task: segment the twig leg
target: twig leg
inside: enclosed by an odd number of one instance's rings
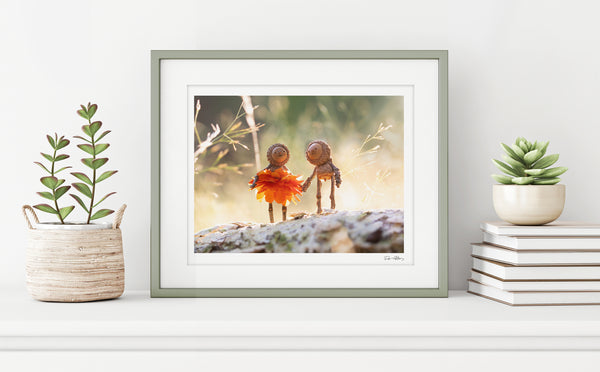
[[[288,206],[283,205],[282,208],[282,220],[285,221],[286,221],[287,207]]]
[[[273,205],[272,203],[271,203],[269,203],[269,207],[268,211],[269,209],[270,222],[273,223],[274,223]]]
[[[331,188],[330,197],[331,205],[331,209],[335,209],[336,208],[335,197],[335,180],[333,176],[331,179]]]
[[[317,214],[318,214],[322,213],[321,200],[321,187],[322,183],[321,179],[317,177],[317,191],[316,195],[317,203]]]

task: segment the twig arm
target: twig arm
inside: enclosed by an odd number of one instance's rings
[[[254,176],[252,184],[250,185],[250,189],[251,189],[255,188],[259,178],[258,174]],[[272,166],[270,163],[269,166],[268,166],[261,171],[268,170],[273,171]]]
[[[308,191],[307,190],[310,186],[313,178],[316,176],[317,168],[315,167],[312,174],[306,179],[302,186],[302,191],[304,192]]]
[[[341,173],[339,169],[331,162],[330,163],[334,173],[335,185],[339,188],[341,185],[342,181],[341,177]]]

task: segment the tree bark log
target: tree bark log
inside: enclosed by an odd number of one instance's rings
[[[380,210],[342,211],[327,210],[322,214],[300,214],[292,215],[293,219],[273,224],[261,224],[238,222],[217,226],[197,232],[195,236],[195,253],[321,253],[404,253],[404,218],[403,211],[398,209]]]

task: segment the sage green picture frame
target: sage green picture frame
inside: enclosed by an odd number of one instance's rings
[[[251,50],[224,51],[208,50],[151,50],[151,57],[151,283],[151,297],[288,297],[292,298],[311,297],[448,297],[448,291],[448,167],[447,163],[448,153],[448,50],[338,50],[334,51],[316,50]],[[437,60],[438,64],[438,181],[439,202],[438,211],[438,288],[433,288],[162,288],[160,284],[160,225],[160,179],[161,175],[160,164],[161,149],[160,144],[161,127],[160,118],[160,72],[161,61],[169,59],[264,59],[268,60],[307,59],[329,59],[333,60],[358,59],[392,59]]]

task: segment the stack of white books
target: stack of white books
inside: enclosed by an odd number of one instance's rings
[[[480,225],[483,232],[483,242],[471,244],[473,264],[468,292],[511,305],[569,305],[600,304],[600,225],[574,222],[555,222],[541,226],[518,226],[503,222],[485,222]]]

